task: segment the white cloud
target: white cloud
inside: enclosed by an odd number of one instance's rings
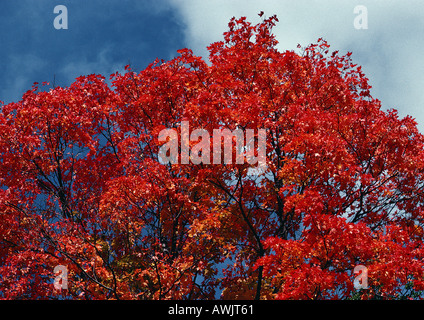
[[[231,17],[246,16],[252,23],[257,23],[262,19],[257,16],[260,11],[264,11],[266,16],[277,14],[280,21],[274,30],[281,50],[296,50],[297,43],[305,46],[314,42],[320,37],[326,38],[333,50],[339,50],[342,54],[352,50],[354,62],[362,66],[373,87],[373,96],[381,100],[384,108],[397,108],[401,116],[410,115],[417,119],[420,129],[424,133],[424,96],[421,92],[424,85],[424,66],[422,52],[424,52],[424,40],[422,36],[424,29],[424,2],[419,0],[400,1],[390,0],[365,0],[360,2],[356,0],[300,0],[294,1],[282,0],[255,0],[168,0],[177,11],[185,26],[185,35],[187,44],[196,54],[207,57],[206,46],[213,42],[222,40],[222,33],[227,30],[227,25]],[[353,23],[355,17],[354,8],[358,5],[364,5],[368,10],[368,30],[355,30]]]

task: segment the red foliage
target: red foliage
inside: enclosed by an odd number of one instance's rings
[[[395,111],[383,111],[378,100],[371,97],[368,80],[347,54],[329,53],[329,45],[321,39],[298,54],[292,51],[278,52],[271,30],[278,19],[271,17],[254,26],[244,18],[231,20],[223,41],[210,44],[209,65],[186,48],[179,51],[179,56],[168,62],[156,61],[138,74],[127,67],[125,74],[112,74],[112,89],[101,75],[78,77],[72,86],[41,91],[35,84],[19,102],[3,105],[0,114],[0,297],[7,299],[25,298],[124,299],[212,299],[220,293],[223,299],[344,299],[358,296],[364,299],[411,297],[423,288],[423,233],[424,140],[411,117],[400,119]],[[158,161],[159,133],[163,128],[180,128],[181,121],[188,121],[191,128],[218,129],[267,129],[266,170],[257,176],[249,174],[250,164],[163,164]],[[59,293],[53,286],[54,267],[62,264],[68,268],[68,288]],[[355,290],[353,268],[359,264],[368,267],[369,289]]]

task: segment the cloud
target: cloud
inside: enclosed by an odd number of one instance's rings
[[[101,74],[107,78],[105,79],[109,79],[109,75],[117,71],[120,72],[124,72],[124,61],[120,62],[114,60],[112,56],[113,50],[113,45],[105,45],[94,57],[93,59],[90,59],[86,56],[81,56],[66,62],[59,71],[60,80],[67,84],[72,82],[78,77],[82,75],[97,74]]]
[[[338,50],[342,53],[353,52],[354,62],[362,66],[373,87],[372,95],[381,100],[384,108],[397,108],[401,116],[410,115],[417,119],[422,133],[424,128],[424,96],[421,92],[424,85],[424,66],[422,54],[424,50],[424,39],[422,35],[424,31],[424,2],[417,0],[404,1],[384,0],[367,0],[359,2],[355,0],[300,0],[294,1],[282,0],[263,1],[247,0],[217,0],[213,1],[181,0],[169,0],[184,24],[184,33],[187,44],[197,54],[207,58],[206,46],[213,42],[221,40],[231,17],[245,16],[253,23],[259,23],[258,13],[263,10],[267,16],[277,14],[280,22],[273,30],[279,42],[279,51],[296,50],[297,43],[303,46],[316,42],[319,37],[325,38],[334,50]],[[353,22],[355,18],[354,9],[358,5],[364,5],[368,11],[368,30],[355,30]]]
[[[98,0],[82,1],[62,0],[59,4],[66,5],[68,12],[68,30],[56,30],[53,25],[54,18],[58,15],[53,12],[55,1],[44,1],[22,0],[18,1],[0,1],[0,37],[1,41],[0,60],[0,100],[7,102],[19,100],[24,92],[30,88],[33,82],[55,81],[58,86],[69,86],[77,76],[95,73],[103,74],[107,79],[111,73],[122,70],[125,65],[130,63],[134,70],[141,70],[157,58],[169,59],[176,55],[176,50],[183,47],[180,23],[166,0],[160,0],[152,2],[135,0],[105,1]]]

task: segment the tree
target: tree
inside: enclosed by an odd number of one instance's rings
[[[61,298],[80,299],[212,299],[220,295],[225,299],[360,299],[420,297],[423,288],[423,233],[424,140],[411,117],[400,119],[395,110],[383,111],[379,101],[371,96],[368,81],[360,67],[352,63],[351,53],[341,56],[322,39],[297,53],[293,51],[279,52],[272,28],[278,20],[273,16],[254,26],[244,18],[231,20],[223,41],[209,45],[209,64],[188,49],[178,51],[179,56],[167,62],[157,60],[137,74],[127,66],[125,74],[111,74],[111,86],[99,75],[80,76],[72,85],[41,90],[36,83],[17,103],[3,104],[0,113],[0,297],[7,299]],[[252,175],[252,163],[164,163],[158,160],[158,149],[165,143],[158,138],[162,129],[173,129],[182,141],[181,122],[186,120],[192,129],[201,128],[210,133],[218,129],[254,129],[253,141],[258,142],[258,129],[266,129],[266,167]],[[356,290],[353,285],[355,265],[367,266],[369,289]],[[67,266],[68,288],[60,291],[53,286],[53,269],[59,265]],[[184,150],[178,145],[180,160]],[[192,148],[199,140],[189,142]]]

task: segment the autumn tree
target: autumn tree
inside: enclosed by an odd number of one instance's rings
[[[342,56],[330,50],[324,39],[298,51],[279,52],[272,28],[278,20],[273,16],[254,26],[244,18],[232,19],[222,41],[210,44],[208,63],[188,49],[178,51],[179,55],[170,61],[156,61],[138,73],[127,67],[125,74],[111,74],[111,86],[102,75],[81,76],[68,87],[47,88],[36,84],[17,102],[2,105],[0,115],[0,297],[7,299],[63,298],[76,299],[215,299],[289,299],[410,298],[423,297],[423,235],[424,140],[411,116],[400,119],[395,110],[383,111],[379,101],[371,96],[368,80],[359,66],[353,64],[350,53]],[[192,130],[200,128],[210,133],[211,154],[214,130],[255,130],[254,142],[258,140],[258,129],[266,129],[266,166],[259,168],[250,163],[167,163],[159,160],[158,153],[165,142],[158,138],[163,129],[174,129],[178,136],[180,161],[183,156],[181,122],[187,120]],[[353,270],[357,264],[368,268],[368,289],[355,290]],[[54,289],[54,270],[57,265],[67,266],[68,289]],[[190,139],[190,148],[200,143]]]

